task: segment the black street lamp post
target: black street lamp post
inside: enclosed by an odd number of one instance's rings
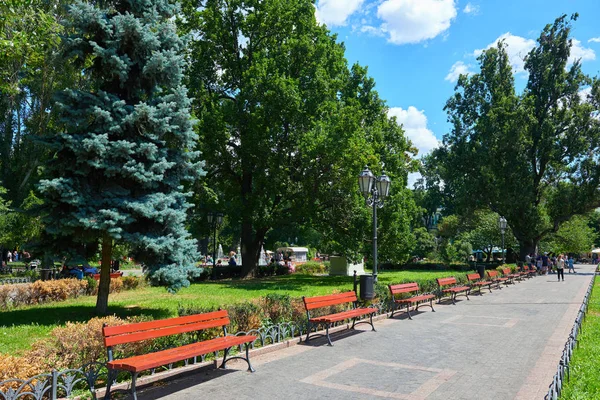
[[[505,251],[504,246],[505,248],[504,237],[507,226],[507,221],[504,217],[500,216],[498,221],[498,225],[501,232],[502,240],[502,264],[505,264]]]
[[[384,173],[376,178],[367,166],[358,176],[360,190],[365,198],[366,204],[373,207],[373,278],[374,282],[377,282],[377,271],[378,267],[377,252],[377,208],[383,207],[384,200],[389,194],[391,179]]]
[[[217,227],[221,224],[223,219],[223,213],[213,212],[212,211],[207,214],[207,219],[209,224],[212,225],[213,229],[213,272],[216,265],[216,237]]]

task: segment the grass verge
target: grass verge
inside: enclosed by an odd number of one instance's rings
[[[575,350],[570,365],[570,380],[563,386],[563,390],[560,397],[561,400],[577,400],[600,399],[600,376],[598,373],[598,365],[600,365],[600,280],[595,278],[594,286],[588,307],[587,316],[582,326],[582,330],[579,336],[579,345]]]

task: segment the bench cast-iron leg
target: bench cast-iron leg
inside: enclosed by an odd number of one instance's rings
[[[223,359],[222,363],[220,367],[222,369],[226,369],[227,357],[229,350],[229,348],[226,348],[224,351]]]
[[[329,346],[333,346],[333,345],[330,338],[329,332],[329,328],[331,324],[332,323],[327,323],[326,331],[326,335],[328,343]]]
[[[133,400],[137,400],[136,387],[136,383],[138,374],[137,372],[133,372],[131,373],[132,377],[131,390],[133,398]]]
[[[407,302],[407,313],[410,320],[412,320],[411,314],[410,311],[410,303]],[[417,308],[418,310],[418,305]]]
[[[246,357],[237,356],[226,358],[229,353],[230,348],[225,349],[224,352],[223,364],[219,367],[226,370],[226,363],[231,360],[234,359],[240,359],[246,361],[248,365],[248,371],[251,372],[255,372],[255,370],[252,366],[249,357],[249,353],[250,343],[246,343],[245,346]]]
[[[310,335],[311,329],[311,325],[310,320],[307,324],[307,333],[305,341],[306,344],[307,342],[308,344]]]
[[[107,382],[106,390],[105,393],[104,400],[110,400],[110,392],[113,382],[116,378],[118,372],[116,370],[112,369],[108,369]]]

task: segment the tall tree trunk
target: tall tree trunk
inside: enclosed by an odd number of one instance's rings
[[[241,243],[242,261],[242,277],[247,278],[254,277],[257,268],[256,255],[259,250],[257,247],[254,233],[251,224],[242,223]]]
[[[102,251],[100,279],[97,298],[96,309],[96,313],[99,315],[106,315],[108,310],[108,301],[110,286],[110,276],[112,256],[112,239],[109,234],[105,232],[102,239]]]
[[[538,241],[531,239],[527,239],[523,240],[519,240],[520,251],[519,252],[519,258],[520,262],[525,260],[527,255],[530,254],[535,253],[537,245],[538,245]]]

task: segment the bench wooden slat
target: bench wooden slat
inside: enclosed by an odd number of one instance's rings
[[[152,321],[103,328],[104,342],[106,347],[127,343],[167,336],[175,334],[190,332],[197,330],[208,329],[227,325],[230,323],[226,309],[210,313]]]
[[[208,329],[229,324],[230,322],[228,318],[223,318],[217,321],[217,320],[196,323],[170,327],[122,335],[119,335],[105,338],[105,343],[106,347],[127,343],[135,342],[184,333]]]
[[[198,314],[187,316],[170,318],[166,319],[134,323],[117,326],[107,326],[102,329],[105,336],[121,335],[127,333],[133,333],[148,330],[168,327],[213,320],[228,317],[228,314],[226,310],[217,310],[219,311],[210,312],[202,314]]]
[[[445,288],[447,289],[442,289],[443,292],[459,292],[467,290],[471,288],[467,286],[455,286],[457,287]]]
[[[248,336],[235,336],[219,337],[214,339],[156,352],[117,360],[108,363],[108,367],[135,372],[142,371],[201,355],[208,354],[221,350],[242,344],[252,342],[258,338],[249,334]]]
[[[435,296],[433,295],[417,295],[419,296],[414,296],[409,298],[403,299],[395,299],[395,302],[400,303],[411,303],[421,301],[429,300],[435,298]]]
[[[401,284],[393,285],[388,285],[389,288],[392,295],[400,294],[403,293],[407,293],[415,291],[419,291],[419,288],[418,283],[414,282],[412,283]]]
[[[457,283],[457,281],[455,277],[449,277],[447,278],[438,278],[436,279],[439,286],[443,286],[455,284]]]
[[[343,312],[324,316],[311,318],[310,321],[315,323],[330,322],[336,322],[356,317],[373,313],[376,309],[368,308],[359,308]]]
[[[308,310],[341,304],[354,302],[358,300],[354,291],[348,292],[326,296],[312,297],[308,297],[303,298],[306,309]]]

